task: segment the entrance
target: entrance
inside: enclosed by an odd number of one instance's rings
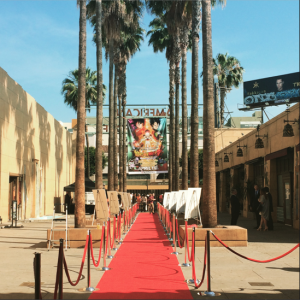
[[[17,176],[10,176],[9,179],[9,193],[8,212],[8,220],[12,221],[11,220],[12,208],[12,201],[17,201],[17,215],[18,221],[21,217],[22,209],[22,203],[21,199],[22,191],[22,184],[21,177]]]
[[[276,159],[277,175],[278,196],[277,211],[277,217],[278,221],[282,222],[285,224],[292,225],[293,198],[293,152],[288,150],[288,155],[281,157]]]

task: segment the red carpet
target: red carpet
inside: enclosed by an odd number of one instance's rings
[[[111,270],[105,272],[97,286],[99,290],[92,293],[89,299],[193,299],[187,285],[184,281],[184,277],[178,263],[177,256],[169,254],[173,251],[170,243],[166,238],[164,231],[157,214],[153,215],[146,213],[140,213],[137,219],[129,232],[126,236],[123,243],[116,253],[109,266]]]

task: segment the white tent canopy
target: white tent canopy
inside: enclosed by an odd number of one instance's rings
[[[176,191],[174,191],[170,193],[169,208],[169,210],[175,210],[177,201],[178,201],[178,192]]]
[[[167,192],[164,194],[163,205],[167,210],[168,208],[170,198],[170,194],[172,193],[169,192]]]
[[[176,207],[176,211],[177,215],[179,213],[184,213],[185,211],[185,207],[187,198],[187,194],[189,192],[186,190],[179,190],[178,193]]]
[[[200,224],[202,224],[200,212],[199,208],[201,193],[201,188],[189,188],[187,192],[187,199],[185,209],[185,219],[195,218],[193,219],[199,218],[200,222]]]

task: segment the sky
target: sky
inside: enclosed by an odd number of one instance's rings
[[[78,68],[79,34],[79,10],[76,4],[76,0],[31,0],[0,0],[0,66],[31,95],[56,119],[67,123],[77,116],[72,109],[64,104],[63,97],[60,92],[63,81],[71,70]],[[219,53],[228,54],[237,58],[245,70],[243,78],[246,81],[296,72],[299,72],[299,0],[227,0],[227,5],[223,9],[220,5],[212,10],[212,30],[213,58]],[[127,104],[168,104],[169,85],[168,66],[164,53],[155,54],[151,46],[148,46],[148,40],[146,36],[139,52],[133,56],[127,67]],[[239,111],[237,107],[243,104],[243,84],[238,89],[234,88],[227,96],[226,103],[232,116],[251,116],[252,112]],[[96,70],[96,48],[92,41],[93,30],[88,22],[87,29],[87,64],[91,69]],[[187,95],[189,104],[191,100],[191,55],[189,51],[187,61]],[[268,107],[266,111],[269,119],[286,110],[285,104],[277,107]],[[142,26],[145,30],[149,30],[148,25],[154,16],[144,11]],[[103,76],[104,84],[108,85],[108,63],[103,57]],[[199,49],[199,75],[202,70],[202,40],[200,34]],[[199,83],[199,103],[203,103],[202,82],[200,78]],[[95,110],[91,110],[88,116],[95,116]]]

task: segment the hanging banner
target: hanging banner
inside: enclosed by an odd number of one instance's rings
[[[133,174],[142,173],[146,174],[157,173],[168,173],[168,157],[167,146],[166,123],[166,118],[138,118],[134,119],[128,119],[127,122],[128,159],[128,173]]]

